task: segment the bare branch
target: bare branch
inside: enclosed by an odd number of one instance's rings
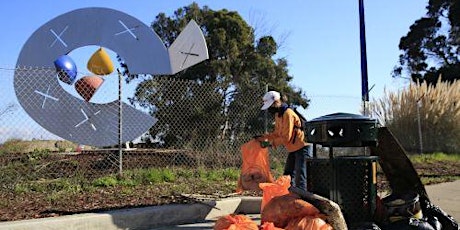
[[[0,118],[9,113],[11,113],[16,110],[16,104],[10,103],[12,104],[8,104],[5,108],[0,109]]]
[[[278,51],[287,49],[287,41],[291,34],[291,31],[285,31],[280,34],[275,36],[278,26],[276,23],[270,23],[267,16],[263,12],[251,10],[249,13],[249,24],[254,30],[254,34],[256,41],[259,38],[266,36],[270,36],[274,37],[277,44]]]

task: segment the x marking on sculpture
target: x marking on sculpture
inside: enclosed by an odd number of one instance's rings
[[[52,29],[50,29],[51,33],[56,37],[54,41],[51,43],[50,47],[53,47],[56,42],[59,41],[66,47],[67,47],[67,45],[63,40],[61,37],[63,34],[68,28],[68,26],[66,26],[59,34],[55,34],[57,33]]]
[[[190,55],[193,56],[199,56],[199,54],[193,53],[192,54],[192,50],[194,47],[195,43],[193,43],[190,48],[188,52],[184,52],[182,51],[179,53],[186,55],[184,60],[181,66],[182,69],[185,64],[187,60]]]
[[[79,123],[76,126],[75,124],[75,128],[76,128],[83,124],[91,119],[91,117],[88,117],[84,110],[82,109],[80,109],[82,113],[85,118]],[[97,130],[94,124],[90,121],[90,122],[89,122],[94,131],[96,131]],[[100,110],[98,111],[92,115],[94,115],[94,116],[100,113],[101,112]]]
[[[133,36],[136,40],[138,40],[137,36],[132,32],[137,26],[135,27],[129,28],[120,20],[117,21],[125,28],[125,30],[115,34],[115,35],[119,35],[127,32]]]
[[[49,93],[50,87],[49,85],[47,90],[46,93],[41,92],[37,90],[33,91],[36,93],[44,97],[44,98],[41,108],[43,109],[45,105],[46,99],[49,98],[55,101],[59,101],[59,99],[55,97],[50,96]]]

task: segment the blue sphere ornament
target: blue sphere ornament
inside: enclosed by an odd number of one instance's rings
[[[63,82],[70,85],[73,84],[74,80],[76,79],[77,73],[77,68],[75,63],[72,58],[71,58],[67,55],[62,55],[54,61],[54,63],[57,73],[59,79]]]

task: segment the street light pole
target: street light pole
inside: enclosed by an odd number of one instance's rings
[[[361,67],[361,76],[362,82],[361,80],[362,88],[361,86],[362,92],[362,98],[364,113],[364,115],[368,115],[367,106],[367,104],[369,101],[368,76],[367,64],[366,43],[365,30],[365,26],[364,5],[363,0],[359,0],[359,11],[360,31],[360,35]]]

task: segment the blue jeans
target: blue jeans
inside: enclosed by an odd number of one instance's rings
[[[296,187],[304,191],[307,191],[307,180],[306,157],[312,157],[312,145],[308,145],[298,150],[289,153],[286,161],[283,175],[290,175],[291,179],[291,187]]]

